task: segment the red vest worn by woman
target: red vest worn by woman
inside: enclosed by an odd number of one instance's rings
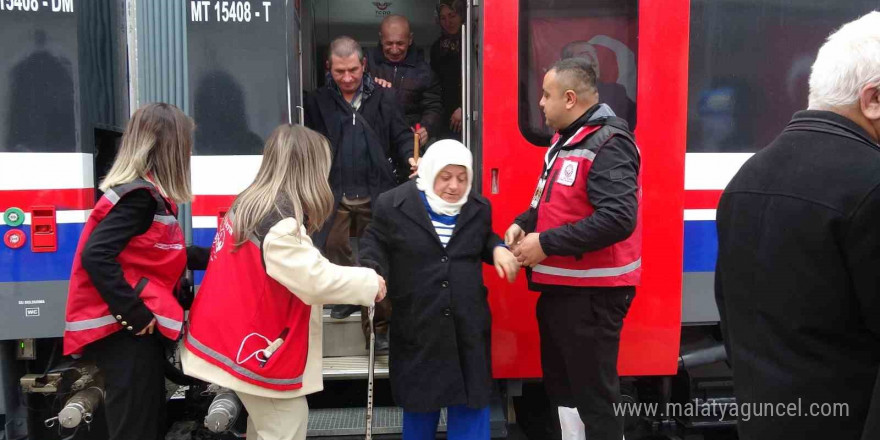
[[[302,378],[307,361],[311,307],[303,302],[287,288],[269,276],[263,263],[261,241],[255,236],[235,249],[230,213],[218,229],[206,274],[190,311],[187,333],[184,339],[186,348],[196,356],[220,368],[236,378],[264,388],[282,391],[294,390],[302,387]]]
[[[177,206],[161,195],[156,187],[149,182],[141,179],[109,189],[99,200],[84,227],[74,258],[66,307],[66,321],[63,342],[65,355],[81,353],[84,346],[125,328],[131,330],[120,315],[114,316],[94,285],[81,263],[81,254],[92,232],[114,207],[119,200],[131,191],[142,189],[148,189],[157,201],[157,207],[151,227],[143,234],[132,238],[117,258],[126,280],[134,289],[156,318],[158,331],[164,336],[172,340],[178,339],[182,329],[183,311],[174,294],[174,290],[186,267],[187,258],[184,237],[176,218]]]

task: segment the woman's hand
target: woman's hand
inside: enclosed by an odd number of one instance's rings
[[[378,291],[375,299],[375,303],[381,302],[385,297],[387,293],[387,289],[386,282],[382,276],[377,274],[379,285]]]
[[[140,336],[148,334],[153,334],[155,326],[157,322],[156,318],[154,317],[146,327],[136,334],[136,336]]]
[[[506,278],[509,283],[513,283],[515,280],[520,267],[519,263],[513,253],[508,249],[501,246],[496,246],[493,252],[494,265],[499,278]]]

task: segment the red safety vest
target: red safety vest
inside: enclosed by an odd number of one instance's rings
[[[633,140],[628,132],[609,125],[582,126],[564,145],[551,165],[542,195],[537,208],[537,220],[536,233],[578,221],[591,215],[595,211],[588,196],[587,178],[595,156],[606,142],[614,136],[621,136]],[[614,286],[632,286],[640,284],[641,266],[641,238],[642,210],[639,202],[635,231],[627,239],[602,249],[577,256],[550,256],[532,269],[532,281],[539,284],[555,285],[607,287]],[[640,174],[638,196],[641,202],[641,178]],[[559,139],[558,132],[553,139],[554,146]]]
[[[282,391],[302,388],[302,377],[307,361],[311,307],[303,302],[287,288],[268,275],[263,264],[260,241],[255,237],[235,249],[230,213],[217,231],[207,271],[190,312],[185,345],[190,352],[241,380],[264,388]]]
[[[186,267],[187,258],[184,237],[176,218],[177,208],[175,204],[161,195],[154,185],[141,179],[109,189],[99,200],[84,227],[74,258],[66,307],[66,320],[64,336],[64,355],[80,354],[84,346],[122,329],[133,330],[121,315],[114,316],[94,285],[81,263],[81,253],[92,232],[114,207],[119,200],[131,191],[147,188],[158,202],[152,225],[144,234],[134,237],[117,257],[125,279],[135,290],[157,320],[157,330],[167,338],[174,340],[179,339],[183,321],[183,311],[174,294],[174,290]]]

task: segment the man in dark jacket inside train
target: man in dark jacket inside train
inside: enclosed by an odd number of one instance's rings
[[[336,212],[315,239],[316,244],[323,249],[328,259],[335,264],[353,266],[354,261],[349,241],[350,236],[361,236],[371,216],[371,203],[379,194],[395,187],[398,175],[406,176],[418,169],[413,158],[413,135],[399,110],[393,93],[375,84],[369,75],[364,73],[366,60],[361,46],[350,37],[342,36],[331,41],[327,61],[332,81],[305,98],[305,125],[326,136],[331,146],[332,162],[329,180],[336,204]],[[376,348],[381,351],[388,348],[387,331],[391,305],[376,303]],[[340,318],[348,315],[358,306],[334,306],[333,317]],[[366,313],[362,313],[363,331],[368,332]]]
[[[422,51],[412,47],[413,37],[408,19],[399,15],[391,15],[382,20],[379,34],[380,46],[369,52],[367,58],[370,75],[378,82],[391,87],[394,91],[409,126],[421,125],[418,133],[421,146],[425,146],[429,138],[438,134],[441,128],[443,111],[441,97],[440,82],[425,59]]]
[[[819,51],[809,79],[809,109],[798,112],[778,137],[744,164],[723,193],[717,213],[719,248],[716,272],[715,291],[728,355],[733,368],[736,399],[741,410],[738,425],[740,440],[755,440],[788,438],[856,440],[880,438],[876,422],[878,406],[875,384],[880,366],[880,144],[880,13],[874,11],[833,33]],[[753,415],[772,404],[773,411],[762,410],[761,416],[743,417],[746,404]]]

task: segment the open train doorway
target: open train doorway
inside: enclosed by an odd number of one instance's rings
[[[457,138],[473,149],[474,109],[476,93],[476,51],[467,49],[474,46],[477,24],[477,8],[462,0],[373,2],[346,0],[311,0],[304,12],[303,35],[303,91],[307,93],[325,85],[331,78],[326,67],[328,46],[334,38],[344,35],[350,36],[361,45],[367,58],[368,72],[372,77],[388,81],[406,103],[401,106],[408,123],[414,129],[417,122],[426,129],[429,141],[426,146],[439,139]],[[383,21],[387,21],[390,17],[403,17],[408,21],[411,37],[405,49],[391,45],[383,49],[380,34]],[[439,85],[429,93],[439,93],[439,108],[433,109],[431,100],[422,94],[425,88]],[[418,66],[425,66],[427,72],[420,71]],[[410,68],[396,69],[399,64]],[[435,111],[437,115],[425,116]]]

